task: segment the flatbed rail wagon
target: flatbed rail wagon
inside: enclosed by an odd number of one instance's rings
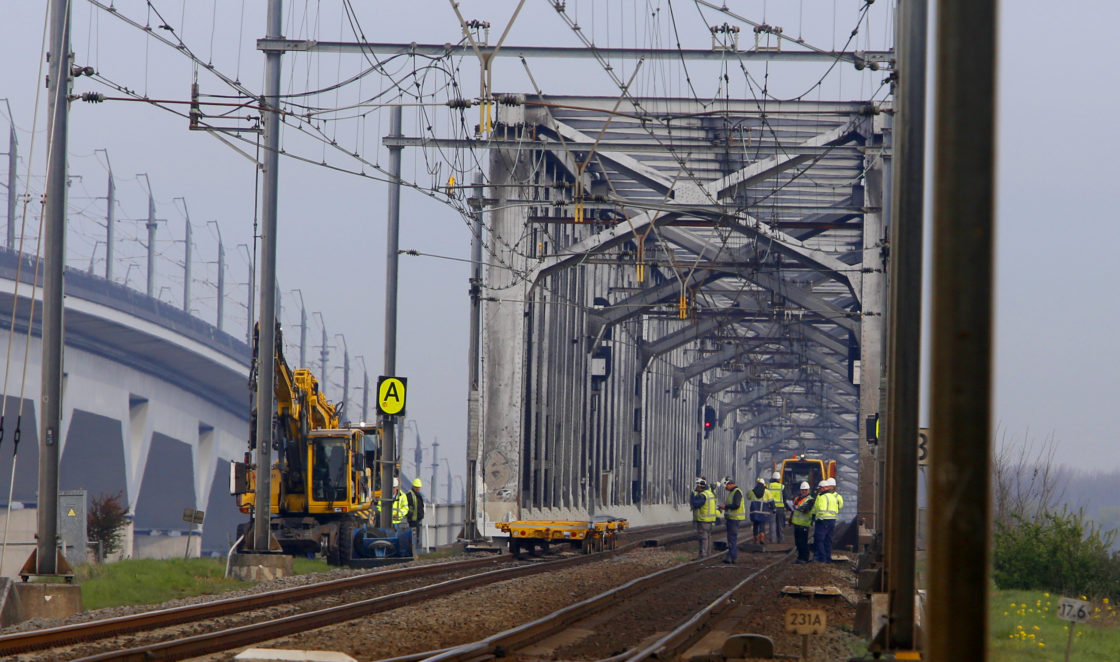
[[[628,527],[628,520],[617,518],[607,519],[555,521],[545,520],[523,520],[497,523],[497,528],[509,536],[509,547],[512,555],[519,556],[522,550],[527,550],[531,553],[536,545],[547,553],[552,543],[565,543],[586,553],[601,551],[615,548],[618,533]]]

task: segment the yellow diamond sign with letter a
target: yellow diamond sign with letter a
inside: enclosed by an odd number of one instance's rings
[[[402,415],[405,409],[407,378],[380,376],[378,382],[377,391],[378,395],[378,412],[383,415],[393,416]]]

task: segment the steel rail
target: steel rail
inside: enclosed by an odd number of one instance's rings
[[[695,571],[713,557],[707,557],[636,578],[623,585],[554,612],[536,620],[483,639],[422,657],[410,658],[430,662],[444,662],[486,659],[508,655],[513,651],[557,633],[571,625],[606,608],[614,603],[640,593],[651,585]]]
[[[489,659],[510,655],[521,648],[556,634],[622,600],[627,599],[665,581],[704,568],[703,563],[724,554],[720,553],[636,578],[623,585],[564,608],[531,622],[507,630],[478,641],[438,650],[416,653],[387,659],[380,662],[460,662]],[[681,626],[689,632],[697,632],[697,620],[726,603],[729,595],[741,590],[749,582],[792,555],[792,550],[770,564],[754,572]],[[630,659],[632,653],[625,653],[610,660]],[[666,637],[676,634],[676,629]]]
[[[389,570],[233,598],[57,627],[0,635],[0,656],[51,648],[69,644],[90,642],[114,636],[207,619],[313,598],[323,594],[362,589],[398,580],[464,570],[511,561],[510,557],[502,555],[477,559]],[[631,529],[621,535],[625,538],[635,538],[637,544],[650,535],[662,530],[673,530],[678,524]]]
[[[645,648],[635,653],[625,653],[608,659],[614,661],[636,662],[641,660],[674,658],[700,639],[709,630],[712,623],[725,608],[734,602],[753,580],[793,555],[795,550],[791,550],[775,561],[751,574],[731,589],[705,607],[679,626]]]
[[[449,580],[432,585],[286,617],[180,639],[91,655],[79,659],[85,662],[100,660],[127,660],[146,661],[155,659],[174,660],[218,652],[393,609],[498,581],[536,574],[614,557],[644,545],[650,531],[634,531],[640,538],[608,551],[541,563],[498,569],[475,575]],[[659,542],[663,544],[688,539],[691,533],[661,535]],[[471,566],[467,564],[436,564],[415,569],[440,568],[446,571]],[[475,565],[500,562],[511,558],[504,555],[496,558],[476,560]],[[401,578],[403,574],[397,573],[392,578]],[[679,524],[663,528],[679,528]]]
[[[427,565],[360,575],[251,595],[82,623],[4,635],[0,635],[0,656],[54,647],[72,643],[92,641],[118,635],[222,616],[316,597],[323,594],[359,589],[398,580],[473,568],[508,561],[510,557],[499,556],[465,561]]]

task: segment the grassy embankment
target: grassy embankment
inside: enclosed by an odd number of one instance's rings
[[[82,585],[83,608],[87,610],[124,605],[158,604],[166,601],[190,596],[215,594],[248,586],[253,583],[224,578],[225,559],[194,558],[188,559],[153,560],[149,559],[129,560],[98,565],[81,565],[76,570],[75,580]],[[293,563],[296,574],[328,571],[325,561],[296,558]]]
[[[993,662],[1063,662],[1069,635],[1069,622],[1056,618],[1055,613],[1059,596],[1039,591],[997,591],[992,592],[990,614],[991,643],[989,659]],[[1075,625],[1071,660],[1120,660],[1120,609],[1105,599],[1093,601],[1094,611],[1089,623]]]

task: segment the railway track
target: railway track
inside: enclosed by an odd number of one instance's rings
[[[740,565],[728,566],[713,562],[719,555],[654,572],[533,621],[471,643],[440,650],[389,658],[381,662],[462,662],[512,656],[519,660],[584,659],[607,659],[614,662],[676,658],[718,624],[722,612],[752,587],[755,581],[779,564],[790,559],[792,552],[781,554],[742,554]],[[647,610],[636,606],[642,603],[664,605],[659,619],[649,618]],[[644,614],[640,623],[630,616],[634,611]],[[670,620],[672,624],[665,633],[663,625]],[[611,651],[609,656],[600,655],[598,651]],[[710,581],[713,574],[721,575],[716,581]],[[729,591],[724,584],[729,582],[734,585]]]
[[[21,652],[57,650],[64,646],[82,645],[81,653],[63,655],[71,659],[97,660],[118,659],[130,660],[177,659],[221,651],[416,603],[498,581],[551,571],[560,568],[608,559],[647,544],[651,538],[663,545],[686,540],[692,535],[677,524],[629,531],[617,549],[590,555],[574,553],[560,560],[517,562],[508,555],[396,569],[213,602],[141,613],[134,615],[0,636],[0,655],[6,656]],[[261,616],[258,622],[124,648],[112,648],[88,654],[88,646],[131,633],[146,632],[156,639],[159,629],[189,623],[199,623],[202,628],[209,621],[232,615],[266,611],[323,596],[332,596],[419,581],[429,584],[364,599],[347,601],[331,607],[287,615],[280,618]],[[485,568],[508,565],[491,570]]]

